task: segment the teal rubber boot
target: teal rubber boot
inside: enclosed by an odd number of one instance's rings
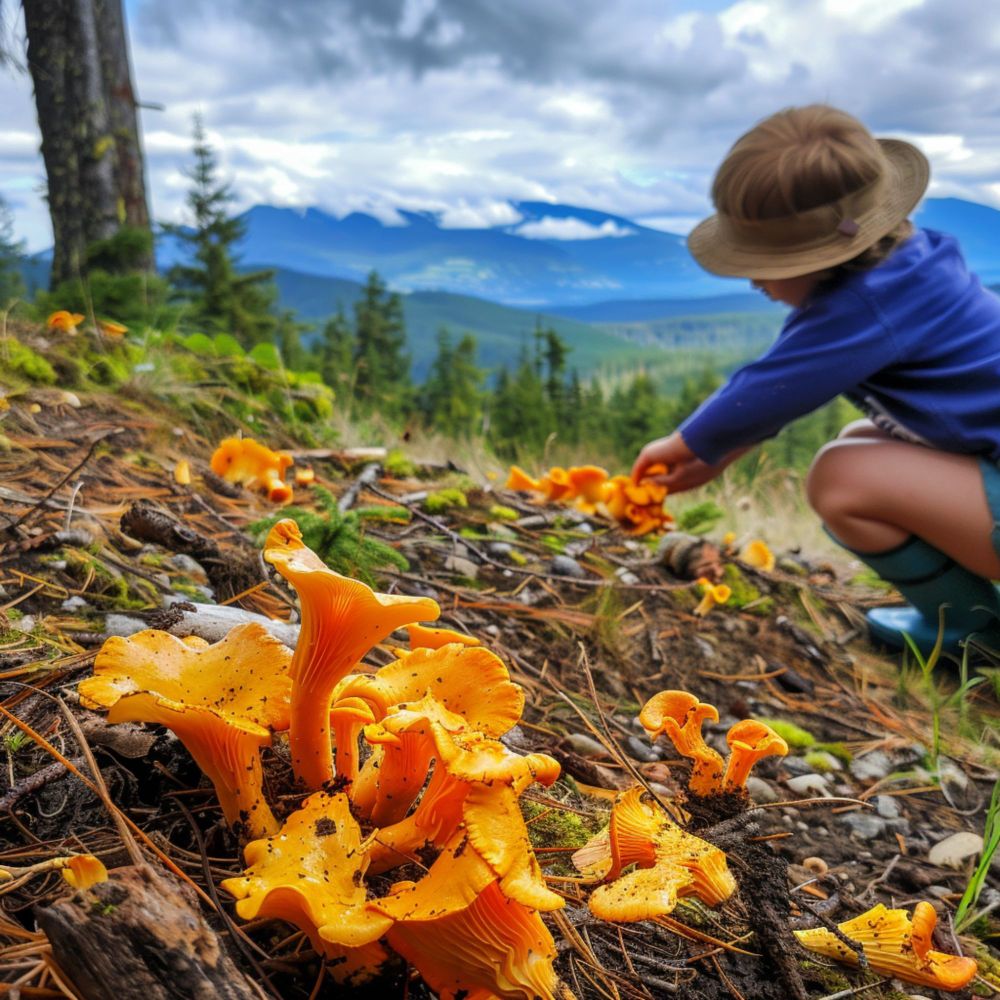
[[[1000,636],[1000,596],[992,582],[969,571],[942,552],[916,536],[912,536],[897,547],[881,553],[853,552],[883,579],[892,584],[909,602],[909,606],[874,608],[866,616],[872,637],[898,650],[905,647],[904,633],[908,634],[922,653],[929,653],[937,642],[940,623],[940,608],[945,605],[943,650],[956,652],[962,642],[976,633],[991,645],[996,645]]]

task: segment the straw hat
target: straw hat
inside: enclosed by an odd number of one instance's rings
[[[925,156],[912,144],[896,139],[878,139],[882,161],[880,173],[870,184],[837,200],[791,216],[747,221],[721,212],[702,221],[688,236],[688,249],[705,269],[718,275],[765,279],[789,278],[829,268],[849,260],[868,249],[905,220],[923,196],[929,180],[929,165]]]

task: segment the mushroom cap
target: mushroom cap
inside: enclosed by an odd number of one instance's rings
[[[509,671],[501,659],[484,647],[449,643],[436,649],[422,648],[400,653],[398,659],[382,667],[374,674],[361,674],[348,676],[334,691],[334,699],[349,696],[362,697],[372,704],[381,719],[394,706],[417,701],[429,694],[448,710],[461,716],[469,727],[493,737],[500,737],[518,722],[524,707],[524,693],[520,686],[511,681]]]
[[[51,313],[47,318],[46,325],[49,329],[59,329],[65,331],[75,331],[76,327],[86,318],[81,314],[72,313],[66,310],[58,310]]]
[[[180,485],[189,485],[191,481],[190,463],[186,460],[180,460],[175,464],[174,471],[174,479]]]
[[[297,467],[295,473],[295,485],[302,486],[309,485],[315,482],[315,472],[313,468],[309,467]]]
[[[573,495],[592,504],[604,500],[605,486],[608,480],[608,473],[605,469],[592,465],[573,467],[568,470]]]
[[[468,646],[478,646],[482,644],[480,639],[448,628],[438,628],[428,627],[417,624],[406,625],[411,650],[420,648],[435,649],[450,643],[457,643]]]
[[[509,475],[505,485],[505,488],[517,491],[528,492],[536,492],[540,491],[540,486],[539,481],[531,477],[522,469],[515,465],[510,468]]]
[[[677,865],[667,863],[645,868],[639,868],[618,878],[613,882],[599,887],[589,896],[588,905],[592,913],[600,919],[615,922],[635,922],[669,914],[675,907],[681,891],[692,883],[693,877],[689,871]]]
[[[98,858],[92,855],[85,854],[72,856],[66,859],[66,863],[61,873],[67,883],[78,890],[85,890],[96,884],[108,880],[108,873],[106,867]]]
[[[237,912],[245,921],[270,916],[291,922],[306,933],[316,950],[330,957],[342,957],[345,951],[373,944],[386,932],[392,920],[368,908],[364,876],[367,866],[367,844],[362,841],[360,828],[352,815],[346,794],[319,792],[307,798],[300,809],[290,815],[276,835],[250,842],[243,851],[248,868],[244,875],[224,880],[221,887],[237,899]]]
[[[740,550],[739,559],[749,565],[770,572],[775,568],[776,558],[764,541],[758,539],[750,541]]]
[[[704,741],[701,732],[703,722],[707,719],[718,721],[718,711],[714,706],[699,701],[694,695],[683,691],[669,690],[654,695],[642,708],[639,719],[651,740],[655,740],[661,733],[667,736],[681,755],[695,760],[689,785],[690,790],[702,796],[719,792],[724,769],[722,757]]]
[[[115,321],[109,320],[97,320],[98,327],[102,334],[115,339],[119,339],[128,331],[128,327]]]
[[[934,951],[930,947],[937,917],[932,905],[923,901],[917,904],[912,917],[903,909],[889,909],[881,903],[855,918],[837,925],[844,934],[861,945],[871,967],[878,972],[912,983],[951,992],[964,988],[978,972],[975,959]],[[857,954],[828,929],[822,927],[794,932],[800,943],[807,949],[848,964],[857,965]]]
[[[283,452],[276,452],[250,438],[228,438],[223,440],[213,454],[210,462],[212,471],[228,481],[245,483],[264,482],[271,478],[283,480],[285,470],[294,462],[290,454]]]
[[[572,484],[567,469],[556,466],[550,468],[546,474],[541,477],[538,487],[547,501],[553,501],[565,498],[572,492]]]
[[[292,652],[258,623],[248,623],[235,626],[221,641],[200,648],[160,630],[146,629],[129,637],[111,637],[104,643],[95,660],[94,676],[79,683],[79,693],[87,707],[113,709],[121,699],[143,693],[154,696],[160,704],[175,711],[196,708],[267,730],[279,731],[288,727],[290,683],[288,675]]]

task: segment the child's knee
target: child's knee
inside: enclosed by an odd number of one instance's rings
[[[806,497],[811,507],[826,521],[828,515],[840,509],[842,504],[841,499],[846,494],[845,485],[851,478],[849,474],[850,458],[844,441],[838,440],[830,443],[821,448],[814,458],[806,477],[805,486]]]

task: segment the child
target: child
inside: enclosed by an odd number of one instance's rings
[[[717,212],[694,229],[687,245],[702,267],[721,275],[749,277],[766,295],[794,307],[771,349],[739,371],[671,435],[646,444],[631,470],[637,480],[654,463],[665,463],[670,471],[661,479],[674,493],[703,485],[755,444],[842,393],[868,414],[819,451],[807,476],[807,495],[831,536],[898,588],[910,605],[869,611],[871,633],[899,648],[906,632],[926,651],[938,637],[940,607],[945,606],[945,644],[952,649],[972,633],[987,631],[994,644],[1000,601],[991,580],[1000,576],[1000,301],[968,273],[954,238],[914,227],[906,219],[924,193],[930,173],[926,159],[914,146],[898,140],[876,139],[852,116],[825,105],[783,110],[760,123],[737,141],[716,173],[711,194]]]

